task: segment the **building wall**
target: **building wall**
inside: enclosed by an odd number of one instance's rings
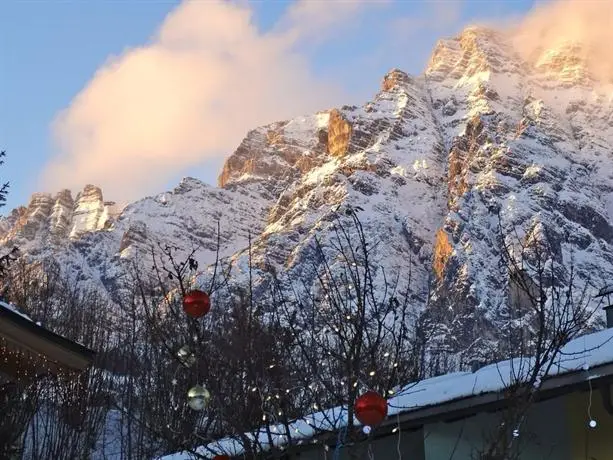
[[[571,450],[570,446],[569,431],[566,421],[566,406],[563,399],[556,399],[542,402],[534,405],[531,410],[527,421],[520,429],[516,444],[522,460],[576,460],[570,456]],[[424,442],[425,460],[468,460],[479,458],[477,454],[483,449],[485,441],[501,422],[498,414],[481,413],[473,417],[450,423],[440,423],[424,426]]]
[[[372,445],[372,451],[373,455],[376,460],[391,460],[398,459],[398,440],[400,439],[400,448],[403,459],[418,460],[424,460],[424,455],[423,432],[420,430],[410,432],[402,432],[399,439],[397,433],[391,435],[391,436],[374,441]],[[292,460],[332,460],[334,453],[332,448],[327,453],[321,445],[314,445],[311,450],[304,451],[291,457]],[[340,460],[352,460],[348,454],[347,449],[341,449],[340,456]],[[362,459],[366,460],[369,459],[369,455],[365,452]]]
[[[588,407],[590,406],[590,392],[570,394],[565,398],[567,406],[567,420],[571,430],[572,446],[572,460],[613,460],[613,415],[606,412],[602,403],[602,398],[599,390],[595,389],[592,393],[590,410],[591,416],[598,424],[594,429],[589,427]]]

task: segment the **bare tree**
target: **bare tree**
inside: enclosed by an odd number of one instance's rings
[[[515,231],[505,236],[500,225],[500,236],[502,251],[502,267],[509,280],[507,314],[498,347],[492,355],[509,359],[510,368],[501,370],[501,377],[504,383],[505,408],[500,412],[500,423],[486,437],[484,446],[479,453],[479,458],[489,460],[513,460],[521,458],[518,437],[530,409],[539,398],[542,381],[549,377],[554,366],[563,358],[562,349],[571,340],[593,328],[593,317],[598,308],[591,305],[591,280],[582,279],[577,275],[572,252],[566,261],[552,233],[545,226],[537,225],[524,239]]]
[[[358,394],[370,388],[388,397],[400,386],[423,375],[422,359],[428,335],[411,303],[410,272],[403,280],[398,273],[388,280],[385,271],[375,263],[376,241],[370,241],[355,209],[347,208],[345,215],[335,215],[331,241],[314,240],[308,277],[299,278],[293,273],[278,275],[271,267],[254,269],[249,244],[247,280],[231,279],[230,262],[217,259],[214,265],[200,271],[192,250],[183,260],[178,247],[154,247],[148,271],[137,262],[117,294],[118,304],[110,304],[94,291],[83,289],[65,278],[53,261],[36,264],[21,259],[14,265],[10,282],[6,284],[6,296],[24,307],[30,315],[47,327],[98,351],[95,365],[84,382],[41,381],[33,387],[33,414],[28,414],[27,433],[22,438],[22,450],[32,458],[82,458],[93,450],[116,453],[127,459],[148,458],[168,452],[187,451],[198,457],[204,455],[196,448],[228,435],[242,445],[247,458],[257,458],[264,453],[282,459],[284,448],[299,443],[302,435],[291,430],[292,422],[306,414],[332,407],[345,407],[348,422],[341,444],[350,447],[353,458],[362,458],[372,439],[358,428],[352,406]],[[213,308],[204,318],[192,319],[183,312],[182,298],[195,287],[209,292]],[[203,385],[211,394],[205,411],[195,411],[186,404],[187,390],[194,385]],[[326,412],[318,433],[339,425],[338,413]]]
[[[31,459],[46,458],[85,458],[94,449],[98,433],[103,425],[106,408],[100,402],[106,390],[106,379],[102,370],[94,368],[81,375],[67,370],[61,370],[57,375],[53,374],[30,380],[19,379],[10,386],[10,393],[12,416],[2,420],[17,438],[11,441],[14,446],[17,441],[19,454]],[[21,257],[11,267],[2,280],[5,299],[16,304],[35,321],[50,330],[93,349],[103,348],[109,333],[105,326],[109,310],[106,301],[95,291],[75,286],[68,278],[62,276],[53,260],[32,263]],[[10,394],[5,391],[5,399]]]
[[[4,276],[12,263],[17,259],[18,251],[18,247],[13,247],[9,252],[0,256],[0,277]],[[5,207],[10,184],[6,182],[0,186],[0,208]],[[0,166],[4,164],[4,158],[6,157],[6,153],[3,149],[0,153]]]
[[[253,298],[251,281],[244,286],[228,283],[228,265],[219,260],[209,269],[209,282],[204,286],[194,285],[198,268],[193,251],[183,259],[177,259],[180,248],[165,246],[152,249],[153,270],[146,271],[139,267],[133,270],[123,307],[132,323],[125,338],[128,348],[136,351],[129,358],[129,369],[126,379],[132,389],[122,398],[120,410],[126,417],[127,435],[138,442],[128,442],[130,452],[147,444],[139,441],[147,437],[149,446],[160,451],[186,450],[198,457],[195,447],[222,436],[234,433],[248,444],[248,432],[261,425],[266,418],[262,408],[265,389],[282,387],[284,376],[289,374],[284,365],[287,346],[283,328],[263,307],[264,301],[257,301]],[[198,319],[191,318],[183,311],[182,300],[187,293],[196,287],[207,291],[214,306],[206,317]],[[204,385],[211,396],[205,412],[196,412],[187,405],[187,389],[196,385]],[[146,395],[146,404],[143,398],[137,395]]]
[[[353,405],[357,397],[367,390],[373,390],[385,397],[393,394],[401,386],[420,378],[423,374],[422,359],[428,335],[419,319],[419,311],[411,302],[411,273],[396,274],[389,280],[383,267],[377,264],[375,255],[379,242],[370,239],[359,217],[360,208],[346,207],[343,214],[335,213],[332,218],[332,236],[327,243],[316,237],[312,254],[312,277],[307,277],[307,282],[298,284],[290,280],[278,286],[292,285],[290,295],[279,288],[276,305],[282,306],[293,338],[292,368],[297,369],[294,386],[307,404],[303,409],[303,413],[320,412],[321,432],[335,426],[342,430],[336,446],[348,448],[352,459],[362,459],[366,454],[375,429],[368,434],[358,427]],[[341,407],[344,411],[325,411],[331,407]]]
[[[285,448],[300,442],[301,434],[290,429],[292,422],[308,413],[338,406],[347,408],[348,425],[342,444],[352,446],[353,458],[361,458],[370,438],[358,428],[352,404],[361,392],[371,388],[388,397],[401,386],[422,376],[422,357],[427,336],[411,303],[410,273],[401,281],[399,273],[388,281],[385,271],[375,263],[376,241],[370,241],[354,208],[347,208],[344,215],[335,214],[333,237],[327,244],[316,238],[312,247],[311,276],[299,279],[292,274],[278,275],[269,264],[254,270],[249,244],[247,281],[231,280],[229,268],[218,259],[213,267],[206,268],[210,276],[195,276],[198,268],[191,252],[184,261],[175,259],[178,248],[164,247],[153,256],[154,268],[148,275],[142,270],[135,271],[129,292],[138,293],[132,300],[135,318],[141,318],[139,348],[151,366],[130,366],[142,374],[135,385],[148,396],[146,406],[139,405],[137,410],[126,408],[125,412],[139,418],[141,426],[156,427],[149,434],[159,440],[167,451],[186,450],[198,456],[195,446],[205,446],[215,439],[229,436],[242,445],[247,458],[256,458],[264,452],[281,459]],[[211,295],[213,307],[203,319],[191,319],[182,311],[181,299],[193,287],[204,289]],[[201,383],[212,394],[207,409],[202,413],[191,410],[185,403],[188,387]],[[325,412],[320,431],[340,424],[333,412]],[[194,286],[195,279],[209,279],[205,286]],[[168,410],[168,394],[172,401],[172,410]],[[141,387],[151,381],[154,387]],[[183,358],[176,353],[183,349]],[[185,350],[191,358],[185,360]]]

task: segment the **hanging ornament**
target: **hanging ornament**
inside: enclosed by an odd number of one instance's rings
[[[213,460],[231,460],[230,456],[226,455],[215,455],[213,458]]]
[[[206,407],[211,396],[207,389],[200,385],[197,385],[189,389],[187,396],[188,404],[190,408],[197,411],[201,411]]]
[[[205,292],[199,290],[195,290],[189,292],[185,294],[183,301],[183,306],[185,313],[189,316],[193,318],[199,318],[205,315],[209,312],[210,308],[210,300],[209,295]]]
[[[368,425],[364,425],[362,429],[363,433],[367,435],[370,434],[371,430],[372,430],[370,426]]]
[[[195,355],[188,346],[183,346],[177,351],[176,355],[181,364],[187,367],[191,367],[196,361],[196,357]]]
[[[375,426],[381,423],[386,418],[388,410],[387,402],[379,393],[372,391],[368,391],[356,399],[354,406],[355,413],[357,418],[362,424],[370,426]]]

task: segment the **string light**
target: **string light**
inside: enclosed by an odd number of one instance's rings
[[[592,398],[593,391],[590,378],[589,377],[589,372],[588,375],[589,395],[587,412],[589,423],[588,421],[588,426],[593,429],[597,427],[597,421],[593,419],[591,414]]]
[[[397,421],[397,425],[392,431],[393,434],[396,431],[398,431],[397,447],[397,451],[399,460],[402,460],[401,444],[401,440],[400,419],[400,412],[398,411],[396,415]]]
[[[4,337],[0,337],[0,358],[2,358],[6,367],[13,365],[13,379],[18,383],[30,383],[43,376],[54,376],[63,380],[72,380],[80,374],[79,370],[69,368],[57,361],[51,360],[44,355],[34,351],[21,349],[11,342],[7,341]]]

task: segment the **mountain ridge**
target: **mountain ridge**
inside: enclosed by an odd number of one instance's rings
[[[375,283],[381,286],[386,275],[410,274],[410,283],[417,309],[452,292],[457,313],[473,317],[474,325],[484,323],[494,331],[508,302],[509,278],[500,271],[501,233],[509,245],[515,232],[525,242],[547,228],[560,261],[574,261],[579,280],[603,285],[613,277],[613,168],[608,167],[613,149],[613,90],[593,80],[577,48],[545,50],[529,61],[522,58],[506,35],[483,27],[469,27],[455,38],[438,41],[424,74],[414,77],[394,68],[384,76],[379,93],[363,106],[345,106],[262,126],[249,131],[237,149],[226,159],[216,188],[187,177],[175,189],[119,207],[105,203],[100,189],[89,185],[73,201],[71,193],[35,194],[27,208],[20,207],[0,222],[0,243],[19,245],[30,258],[59,257],[66,270],[77,271],[103,288],[120,275],[124,263],[145,253],[152,244],[174,244],[188,250],[201,248],[198,260],[202,268],[215,260],[217,220],[221,220],[221,255],[235,264],[237,280],[244,272],[247,245],[251,240],[254,266],[271,265],[308,283],[314,276],[312,244],[316,235],[325,242],[333,238],[333,214],[340,205],[358,208],[374,248],[373,259],[378,268]],[[207,278],[203,272],[196,282]]]

